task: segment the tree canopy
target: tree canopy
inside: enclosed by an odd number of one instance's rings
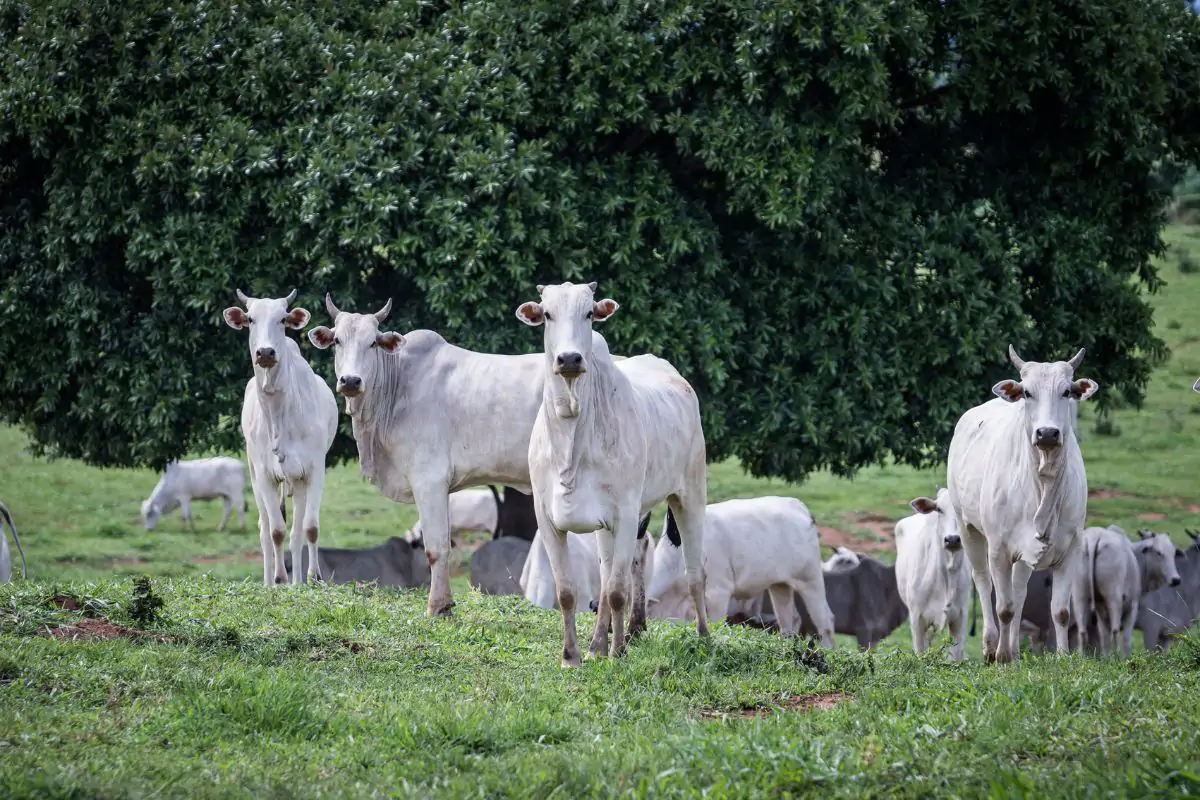
[[[956,418],[1011,371],[1004,354],[1010,340],[1027,360],[1063,359],[1087,346],[1082,373],[1102,383],[1097,402],[1140,402],[1152,365],[1165,354],[1144,295],[1159,285],[1153,265],[1170,188],[1153,179],[1156,166],[1200,161],[1200,22],[1184,0],[972,0],[869,3],[751,0],[676,1],[406,0],[323,3],[150,0],[0,2],[0,414],[29,431],[35,450],[107,465],[156,465],[197,447],[241,447],[237,418],[250,366],[245,340],[220,321],[238,286],[252,296],[285,296],[293,287],[321,325],[326,290],[344,310],[373,310],[394,298],[390,329],[433,328],[458,345],[495,352],[535,352],[541,340],[512,317],[540,283],[595,280],[623,309],[601,329],[615,353],[653,352],[672,361],[699,391],[711,459],[737,455],[753,473],[795,479],[824,466],[841,475],[889,457],[920,466],[943,459]],[[301,342],[310,363],[329,377],[333,359]],[[355,454],[345,418],[332,458]]]

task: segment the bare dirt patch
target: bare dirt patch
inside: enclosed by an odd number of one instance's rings
[[[1167,501],[1179,506],[1183,506],[1187,512],[1191,514],[1200,514],[1200,504],[1192,503],[1182,498],[1176,497],[1168,497]]]
[[[847,525],[865,529],[871,532],[875,538],[855,534],[830,526],[818,526],[821,543],[830,547],[842,546],[859,552],[872,553],[891,552],[895,550],[893,535],[895,521],[878,514],[868,513],[853,515],[847,518]]]
[[[721,711],[710,709],[700,709],[695,713],[700,719],[725,721],[731,719],[743,719],[760,718],[768,716],[776,711],[786,712],[805,713],[815,710],[830,710],[842,702],[853,700],[852,696],[839,692],[828,692],[812,695],[791,697],[785,701],[769,705],[757,705],[729,711]]]
[[[80,622],[48,630],[48,635],[53,638],[71,640],[109,640],[122,638],[137,641],[174,642],[182,641],[178,637],[128,628],[100,619],[85,619]]]
[[[1137,519],[1145,521],[1161,521],[1167,518],[1165,514],[1154,512],[1146,512],[1148,513],[1143,513],[1136,516]]]
[[[1133,499],[1136,499],[1137,495],[1127,492],[1117,490],[1103,489],[1089,489],[1088,496],[1089,500]]]
[[[201,564],[209,564],[239,562],[262,562],[261,551],[249,550],[234,554],[206,556],[199,557],[192,559],[192,563]]]
[[[146,560],[136,557],[117,557],[110,559],[113,566],[134,566],[146,563]]]

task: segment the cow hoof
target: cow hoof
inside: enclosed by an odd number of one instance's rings
[[[590,661],[603,659],[607,657],[607,652],[604,650],[589,648],[584,658]]]
[[[453,600],[447,604],[439,607],[430,606],[428,610],[428,616],[434,618],[449,618],[453,616],[452,610],[456,604]]]
[[[282,585],[287,583],[286,577],[282,577],[276,576],[275,579],[275,585]]]
[[[570,658],[563,658],[561,662],[561,667],[564,669],[574,669],[580,667],[582,662],[578,656]]]

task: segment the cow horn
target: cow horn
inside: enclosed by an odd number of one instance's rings
[[[251,300],[244,294],[240,288],[236,288],[236,294],[238,299],[244,306],[248,306]]]
[[[332,320],[336,323],[337,318],[341,312],[332,301],[331,294],[327,292],[325,296],[325,307]]]
[[[1141,539],[1146,539],[1153,535],[1152,533],[1144,529],[1138,531]]]
[[[1186,529],[1185,532],[1195,541],[1200,541],[1200,532],[1190,529]]]
[[[293,289],[287,297],[286,296],[285,303],[286,305],[290,306],[297,296],[297,290]]]
[[[1010,361],[1018,371],[1022,370],[1026,362],[1020,357],[1012,344],[1010,344],[1008,350],[1008,354]]]
[[[1085,348],[1080,348],[1078,352],[1068,362],[1073,370],[1077,369],[1081,363],[1086,352]]]
[[[598,284],[596,281],[591,281],[588,285],[590,290],[594,293],[597,290]]]
[[[392,308],[392,300],[390,296],[386,303],[382,309],[375,313],[375,317],[378,323],[382,323],[388,316]]]

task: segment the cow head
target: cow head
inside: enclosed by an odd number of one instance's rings
[[[396,354],[405,340],[401,334],[394,332],[380,332],[379,327],[389,314],[393,304],[390,297],[382,309],[372,314],[340,312],[327,292],[325,300],[326,308],[333,322],[333,328],[319,326],[308,332],[309,341],[320,350],[335,346],[335,371],[337,376],[336,391],[350,400],[368,394],[376,378],[379,354]]]
[[[1173,543],[1168,535],[1143,530],[1139,532],[1142,540],[1135,545],[1145,558],[1145,575],[1147,585],[1143,587],[1143,591],[1154,591],[1165,584],[1175,588],[1182,582],[1175,559],[1184,558],[1184,553]]]
[[[833,554],[824,562],[823,567],[824,571],[829,572],[844,572],[852,570],[860,564],[859,556],[853,551],[845,547],[839,546],[834,548]]]
[[[587,372],[587,358],[592,352],[592,324],[609,319],[620,307],[616,301],[610,299],[594,300],[597,282],[575,284],[568,282],[554,286],[539,285],[537,289],[541,297],[540,302],[526,302],[517,308],[516,317],[529,326],[545,325],[545,353],[552,362],[553,372],[571,383]]]
[[[960,553],[963,547],[961,531],[958,518],[951,503],[949,490],[945,488],[938,488],[935,499],[924,496],[913,499],[909,505],[919,514],[927,515],[927,519],[936,525],[938,535],[943,547],[950,553]]]
[[[285,298],[250,298],[237,289],[236,293],[239,300],[245,307],[231,306],[223,312],[224,319],[229,326],[238,330],[249,327],[249,344],[252,361],[256,369],[262,369],[270,376],[283,354],[286,343],[286,328],[301,329],[308,323],[311,314],[300,306],[289,311],[289,306],[296,297],[298,291],[294,290]]]
[[[1019,372],[1021,381],[1005,380],[995,385],[992,390],[995,395],[1011,403],[1024,400],[1024,420],[1031,443],[1044,453],[1055,451],[1066,441],[1068,434],[1073,431],[1075,415],[1071,402],[1085,400],[1097,391],[1098,385],[1093,379],[1073,377],[1084,356],[1085,350],[1081,348],[1075,356],[1064,362],[1025,362],[1010,343],[1008,352],[1010,361]]]

